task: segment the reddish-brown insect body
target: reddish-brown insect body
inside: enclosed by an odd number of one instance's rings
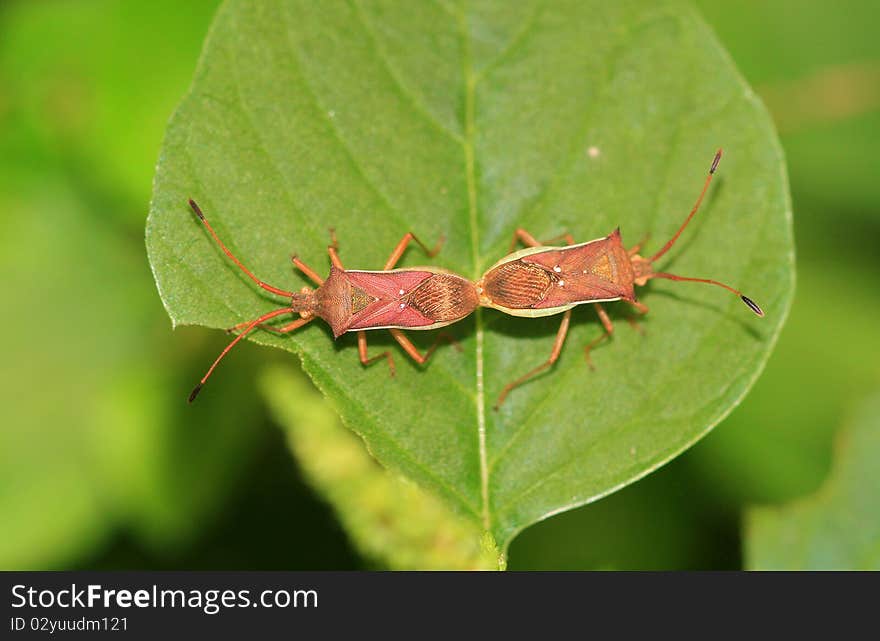
[[[538,245],[511,254],[488,270],[478,284],[482,297],[482,304],[518,316],[539,317],[563,312],[578,304],[619,300],[636,302],[634,291],[635,273],[630,258],[622,244],[619,230],[615,230],[611,235],[594,241],[557,248]]]
[[[442,327],[467,316],[477,306],[478,300],[473,283],[463,277],[434,268],[419,268],[379,271],[343,270],[334,265],[328,278],[315,290],[302,295],[305,309],[299,311],[316,315],[328,322],[336,338],[347,331],[389,328],[422,330]]]
[[[756,303],[732,287],[710,279],[683,277],[654,270],[653,264],[669,250],[698,210],[721,158],[721,149],[714,158],[702,191],[688,217],[673,237],[651,259],[640,256],[641,243],[628,250],[623,245],[619,228],[604,238],[577,244],[567,235],[568,246],[546,247],[525,230],[520,229],[515,232],[511,249],[518,240],[529,246],[507,256],[491,267],[477,284],[481,304],[515,316],[541,317],[560,313],[564,314],[550,358],[542,364],[506,386],[501,393],[495,407],[499,407],[510,391],[548,368],[557,360],[567,332],[572,308],[579,304],[594,303],[605,332],[585,349],[589,363],[589,349],[613,333],[613,326],[601,303],[621,300],[632,304],[639,313],[646,313],[648,308],[636,299],[634,288],[654,278],[707,283],[724,288],[739,296],[746,305],[760,317],[764,313]]]
[[[466,317],[479,305],[479,299],[474,284],[469,280],[440,268],[428,267],[393,269],[411,241],[418,243],[430,257],[437,253],[442,242],[433,250],[429,250],[411,233],[406,234],[397,245],[382,271],[345,270],[338,255],[335,238],[327,250],[332,262],[330,276],[325,280],[296,256],[292,257],[293,264],[318,286],[315,290],[305,287],[298,292],[292,292],[269,285],[255,277],[223,244],[195,202],[190,200],[190,205],[224,253],[260,287],[289,301],[285,306],[231,328],[241,332],[222,352],[190,394],[189,401],[193,401],[217,365],[233,346],[257,326],[278,333],[292,332],[317,317],[328,322],[336,338],[349,331],[357,331],[359,356],[362,363],[368,365],[383,358],[387,359],[392,376],[396,370],[390,351],[368,358],[365,330],[387,329],[410,357],[423,365],[436,349],[437,341],[423,356],[401,330],[424,330],[440,328]],[[266,321],[285,314],[299,314],[298,319],[279,327],[264,325]]]

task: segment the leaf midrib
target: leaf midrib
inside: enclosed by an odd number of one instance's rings
[[[481,264],[479,252],[479,228],[477,216],[477,204],[474,141],[475,135],[475,92],[477,80],[473,67],[471,44],[466,13],[462,12],[458,17],[463,47],[463,69],[465,106],[464,113],[465,121],[463,146],[468,200],[468,211],[474,272],[472,276],[475,281],[479,279],[478,271]],[[482,309],[478,307],[475,313],[475,343],[476,347],[475,360],[477,430],[480,476],[481,516],[484,530],[491,531],[491,521],[488,492],[489,474],[487,460],[485,399],[483,369],[483,349],[484,333]]]

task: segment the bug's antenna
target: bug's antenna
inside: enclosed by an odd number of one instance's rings
[[[739,291],[723,283],[714,280],[708,279],[685,277],[663,272],[653,272],[650,277],[667,279],[677,281],[685,281],[706,283],[721,287],[739,296],[744,303],[758,316],[763,317],[764,313],[760,306]]]
[[[218,364],[233,347],[252,330],[258,325],[270,319],[283,314],[297,311],[292,307],[286,307],[271,311],[249,322],[240,334],[233,339],[215,360],[201,380],[193,389],[188,398],[188,402],[192,403],[198,395],[203,386],[211,375]]]
[[[672,238],[653,256],[647,261],[653,263],[665,254],[673,245],[690,222],[697,212],[707,191],[722,156],[722,150],[718,149],[714,158],[702,190],[692,210],[684,222]]]
[[[737,295],[756,315],[763,317],[764,313],[760,306],[739,291],[723,283],[709,279],[684,277],[664,272],[654,272],[651,264],[664,255],[673,245],[696,214],[702,202],[722,156],[722,152],[720,148],[715,155],[702,190],[692,210],[684,222],[672,238],[651,258],[646,260],[639,257],[634,263],[644,282],[651,278],[660,278],[679,281],[701,282],[721,287]]]
[[[244,273],[260,287],[274,294],[290,298],[293,296],[293,292],[286,291],[267,284],[259,279],[233,255],[220,239],[209,223],[198,205],[192,198],[188,200],[190,206],[222,250]]]

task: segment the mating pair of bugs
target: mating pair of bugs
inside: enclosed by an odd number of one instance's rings
[[[326,280],[294,255],[293,264],[318,287],[314,290],[307,287],[293,293],[262,282],[227,249],[193,200],[188,202],[224,253],[261,288],[289,300],[287,305],[230,328],[239,334],[221,353],[189,396],[191,403],[223,357],[238,342],[257,327],[279,333],[289,333],[319,317],[329,324],[335,337],[356,330],[360,361],[365,366],[384,358],[394,376],[394,359],[389,351],[370,357],[367,351],[366,330],[387,329],[411,358],[423,365],[435,351],[441,337],[422,355],[401,330],[427,330],[440,328],[463,319],[479,306],[490,307],[511,315],[532,318],[564,314],[549,359],[504,387],[495,405],[496,410],[511,391],[553,365],[560,354],[568,329],[573,306],[594,303],[605,332],[585,348],[588,360],[590,348],[613,333],[613,325],[601,303],[624,300],[644,315],[649,309],[635,298],[634,285],[643,286],[652,278],[713,284],[736,294],[757,316],[764,316],[760,307],[736,289],[715,280],[685,277],[654,270],[654,265],[674,244],[698,210],[720,160],[721,150],[716,153],[702,190],[688,217],[670,240],[650,258],[640,256],[641,243],[627,250],[622,243],[619,228],[606,237],[578,244],[568,233],[564,236],[567,246],[545,246],[523,229],[516,230],[510,249],[519,241],[528,247],[503,257],[475,282],[435,266],[393,269],[412,240],[418,243],[430,258],[439,251],[440,244],[431,251],[410,232],[400,240],[381,271],[345,270],[337,252],[336,240],[327,248],[333,266]],[[299,318],[278,328],[264,323],[284,314],[299,314]]]

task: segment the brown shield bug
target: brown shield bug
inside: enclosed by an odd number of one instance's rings
[[[570,235],[565,235],[568,246],[545,246],[522,228],[515,231],[511,250],[519,240],[528,247],[508,255],[487,270],[477,283],[480,305],[493,308],[512,315],[533,318],[563,313],[563,317],[550,356],[546,361],[504,387],[495,405],[496,410],[511,391],[553,365],[561,351],[569,325],[572,308],[579,304],[593,303],[605,332],[586,347],[586,355],[589,363],[589,350],[602,340],[612,335],[614,328],[608,315],[600,303],[621,300],[628,302],[640,313],[645,314],[649,309],[635,298],[634,286],[644,286],[648,280],[656,278],[705,283],[721,287],[737,295],[758,316],[765,315],[756,303],[736,289],[715,280],[679,276],[654,269],[654,263],[672,247],[698,210],[716,170],[722,154],[720,149],[715,156],[702,190],[691,212],[675,234],[659,251],[649,258],[640,256],[642,242],[627,250],[623,245],[619,228],[606,237],[576,244]]]
[[[367,354],[366,330],[387,329],[410,357],[422,365],[430,358],[442,336],[422,355],[401,330],[427,330],[443,327],[466,317],[478,306],[479,300],[475,286],[471,281],[441,268],[423,267],[393,269],[410,242],[416,241],[430,257],[436,254],[442,242],[431,251],[411,233],[405,234],[392,252],[382,271],[348,270],[344,268],[338,255],[335,237],[331,230],[332,244],[327,248],[332,264],[329,277],[325,280],[296,256],[292,257],[293,265],[318,286],[315,290],[305,287],[298,292],[287,291],[264,283],[242,264],[222,242],[196,203],[190,199],[189,204],[223,252],[260,288],[288,300],[284,306],[237,325],[229,330],[240,332],[220,354],[190,394],[189,401],[193,401],[216,367],[233,346],[257,327],[280,333],[292,332],[319,317],[329,323],[335,339],[346,332],[357,331],[359,359],[365,366],[383,358],[387,359],[392,377],[395,371],[392,355],[387,351],[371,357]],[[266,321],[287,314],[299,314],[299,318],[279,327],[265,325]]]

